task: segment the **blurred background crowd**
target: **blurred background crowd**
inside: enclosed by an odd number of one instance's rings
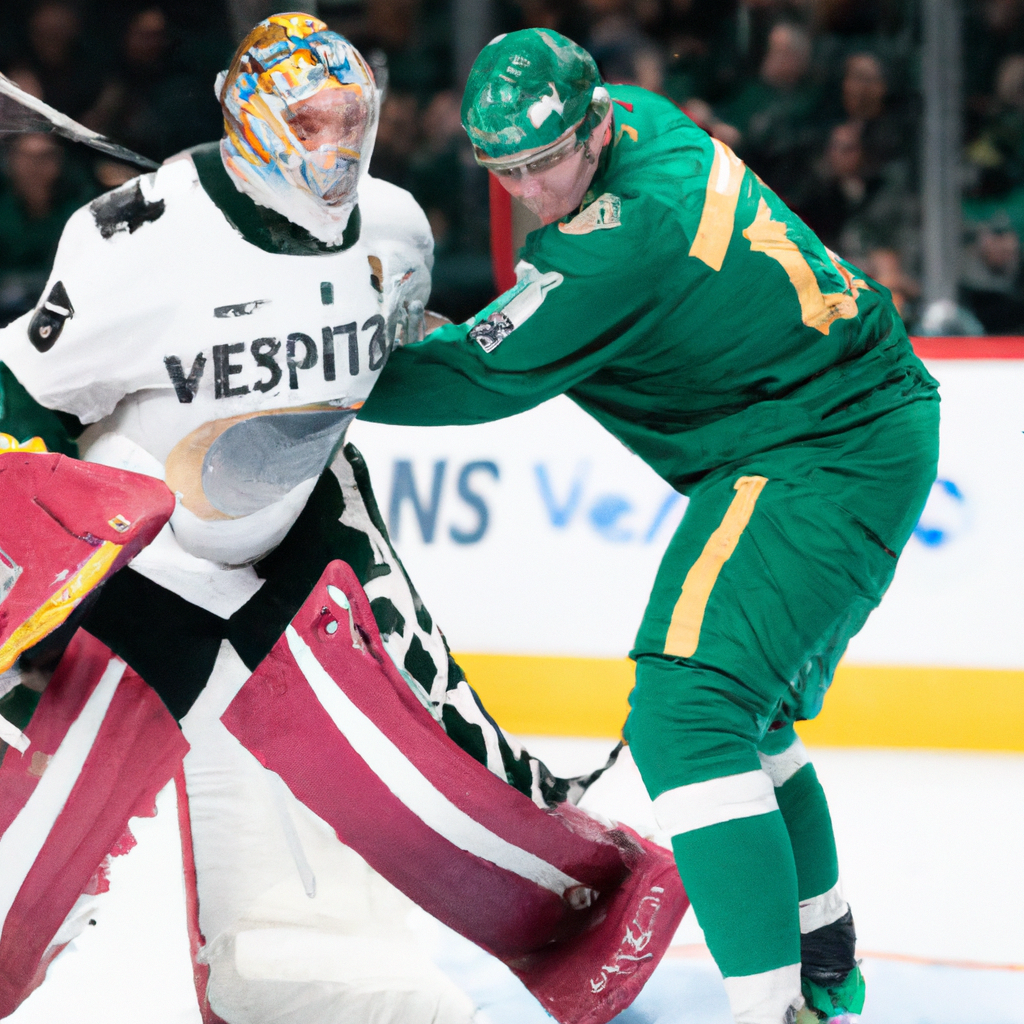
[[[832,248],[891,289],[902,316],[913,329],[922,314],[922,0],[488,0],[488,33],[532,26],[554,27],[592,51],[607,82],[637,84],[662,94],[742,156]],[[220,118],[212,83],[249,27],[279,7],[262,0],[40,0],[0,0],[0,70],[26,90],[87,125],[155,160],[220,135]],[[433,306],[456,318],[466,317],[492,298],[487,176],[474,165],[458,115],[466,60],[459,52],[459,20],[475,10],[469,0],[319,0],[304,6],[355,42],[374,66],[386,91],[371,171],[410,190],[427,212],[438,248]],[[956,330],[966,333],[1024,333],[1024,283],[1020,244],[1024,228],[1024,0],[965,0],[962,5],[960,89],[958,311]],[[130,169],[47,135],[4,133],[0,188],[0,323],[33,306],[42,288],[63,224],[75,208],[135,173]]]

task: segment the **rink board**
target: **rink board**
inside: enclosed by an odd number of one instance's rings
[[[624,718],[632,671],[626,660],[659,560],[685,509],[685,500],[564,396],[506,421],[472,427],[406,428],[356,422],[350,438],[366,455],[383,516],[416,585],[470,674],[492,712],[512,730],[571,735],[617,735]],[[821,719],[804,727],[808,741],[830,744],[1024,750],[1024,532],[1020,527],[1024,477],[1019,471],[1024,453],[1024,339],[919,339],[915,345],[942,388],[940,475],[885,601],[851,645]]]

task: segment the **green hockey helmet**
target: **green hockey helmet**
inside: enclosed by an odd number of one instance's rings
[[[607,90],[602,86],[595,61],[588,52],[564,36],[550,29],[527,29],[495,37],[477,56],[468,78],[461,109],[462,122],[472,142],[477,161],[485,166],[515,166],[518,155],[527,150],[531,161],[539,155],[536,151],[565,144],[571,138],[582,143],[611,107]]]

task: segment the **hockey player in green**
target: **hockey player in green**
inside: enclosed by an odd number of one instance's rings
[[[468,323],[441,327],[422,341],[397,350],[359,415],[376,421],[426,425],[479,423],[515,414],[565,392],[691,501],[663,560],[635,643],[636,683],[624,732],[676,855],[677,865],[725,982],[735,1020],[744,1024],[856,1019],[865,996],[855,959],[853,919],[841,891],[827,802],[792,723],[817,715],[840,655],[885,592],[936,474],[938,410],[936,384],[915,356],[886,290],[829,251],[751,170],[664,99],[636,87],[603,87],[590,55],[554,31],[529,30],[497,38],[478,56],[467,85],[462,116],[479,161],[540,217],[544,226],[528,236],[517,270],[519,283]]]

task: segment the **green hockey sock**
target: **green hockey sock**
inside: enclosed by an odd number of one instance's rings
[[[801,961],[796,872],[786,826],[780,813],[773,812],[725,821],[674,836],[672,842],[679,871],[712,955],[725,977],[757,974]]]
[[[813,764],[807,763],[774,792],[788,833],[797,872],[799,900],[803,901],[825,893],[836,885],[839,876],[837,856],[830,814],[824,792],[817,778]]]

